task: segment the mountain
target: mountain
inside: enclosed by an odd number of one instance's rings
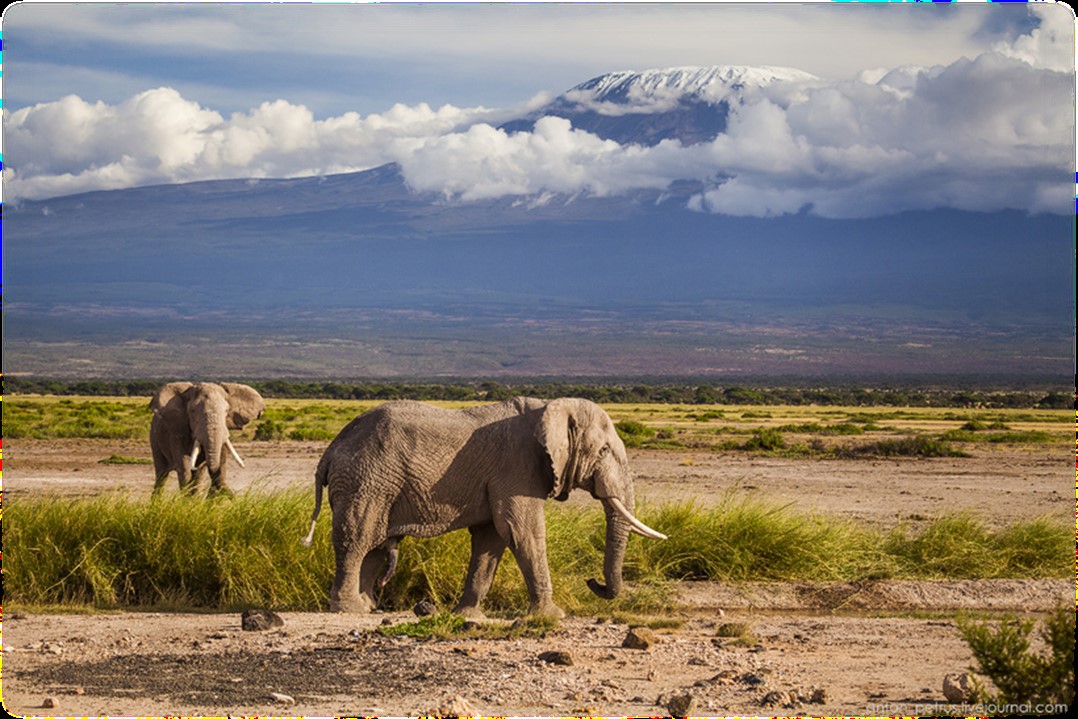
[[[817,79],[810,74],[790,68],[732,66],[686,67],[642,71],[619,71],[598,76],[576,86],[524,117],[505,123],[500,127],[510,132],[531,130],[536,120],[545,116],[556,116],[570,120],[575,127],[618,142],[654,145],[664,140],[678,140],[687,145],[711,140],[725,130],[731,102],[738,102],[747,89],[758,89],[777,83],[809,83]]]
[[[855,377],[879,382],[901,377],[1064,379],[1072,370],[1073,231],[1070,217],[938,210],[854,220],[825,219],[804,213],[771,218],[734,217],[691,211],[689,199],[702,189],[691,181],[613,196],[551,195],[466,202],[412,190],[394,164],[364,172],[294,179],[214,181],[88,193],[5,207],[5,371],[68,376],[551,376]],[[795,71],[753,68],[682,69],[604,75],[577,86],[532,115],[503,127],[525,129],[540,115],[561,113],[577,126],[621,142],[700,141],[724,131],[727,110],[742,94],[783,82],[811,82],[813,77]]]

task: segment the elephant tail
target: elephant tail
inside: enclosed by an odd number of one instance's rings
[[[328,469],[329,463],[324,455],[316,470],[315,477],[315,505],[310,523],[309,534],[300,541],[305,546],[311,546],[313,540],[317,517],[319,516],[322,501],[323,491],[328,475]]]

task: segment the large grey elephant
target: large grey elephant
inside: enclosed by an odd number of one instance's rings
[[[207,469],[211,479],[210,493],[226,491],[226,452],[231,454],[242,468],[243,462],[229,439],[229,429],[240,429],[249,422],[260,417],[265,409],[264,401],[257,391],[246,385],[226,382],[210,383],[171,382],[161,387],[150,401],[150,407],[154,413],[151,422],[150,441],[155,471],[154,494],[161,490],[170,471],[177,471],[180,491],[194,494]]]
[[[391,573],[397,543],[402,536],[429,537],[467,527],[471,533],[471,557],[462,596],[453,611],[472,617],[482,617],[481,604],[492,583],[497,566],[507,546],[518,561],[530,598],[529,614],[565,616],[554,603],[546,552],[544,499],[565,500],[572,489],[583,488],[602,503],[606,514],[605,585],[589,578],[588,585],[599,597],[614,598],[622,589],[622,568],[629,531],[664,540],[664,536],[633,517],[634,491],[625,448],[607,413],[588,400],[567,398],[548,401],[520,397],[503,403],[460,410],[447,410],[413,401],[389,402],[359,416],[338,434],[321,457],[315,476],[315,507],[305,545],[311,542],[325,486],[333,516],[332,535],[337,568],[330,596],[331,611],[367,612],[374,608],[374,588]]]

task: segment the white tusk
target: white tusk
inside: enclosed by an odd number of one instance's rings
[[[190,454],[190,463],[192,468],[196,467],[196,462],[199,454],[200,446],[196,439]]]
[[[630,523],[632,530],[639,534],[650,538],[664,540],[669,537],[649,527],[641,522],[631,514],[623,504],[616,497],[607,497],[607,501]]]
[[[243,461],[234,447],[231,442],[230,439],[226,438],[226,445],[240,467],[244,467],[245,466]]]

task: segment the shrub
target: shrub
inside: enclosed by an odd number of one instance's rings
[[[257,427],[252,438],[257,441],[270,441],[283,439],[284,435],[284,428],[281,422],[270,418],[262,421]]]
[[[1034,652],[1031,647],[1031,637],[1035,624],[1033,620],[1010,618],[1001,621],[993,628],[990,623],[959,620],[958,627],[973,653],[978,666],[975,671],[989,678],[999,691],[993,695],[975,680],[975,701],[997,705],[1047,704],[1071,706],[1075,691],[1074,661],[1076,614],[1073,606],[1062,602],[1044,621],[1039,633],[1048,652]]]
[[[781,449],[785,447],[785,441],[783,436],[779,431],[771,429],[758,429],[753,432],[753,436],[741,446],[741,449],[748,450],[771,451]]]
[[[657,431],[636,420],[625,419],[616,423],[615,428],[626,447],[640,447],[644,440],[655,436]]]

